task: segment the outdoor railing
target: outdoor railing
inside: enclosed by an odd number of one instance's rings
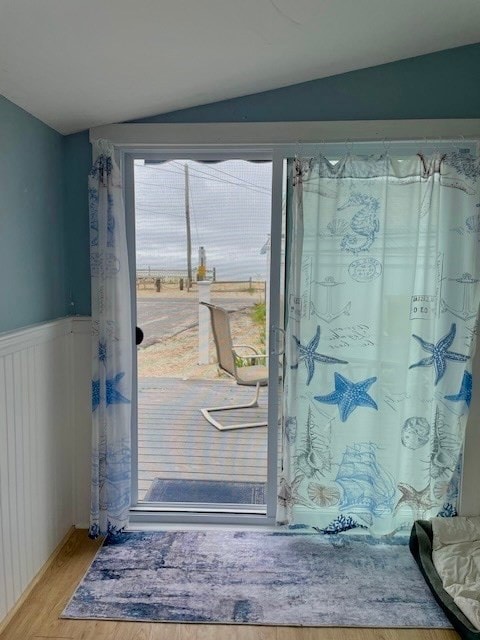
[[[160,292],[164,285],[175,285],[182,290],[187,287],[187,277],[186,272],[164,272],[152,270],[149,272],[146,270],[137,270],[136,285],[136,289],[152,289]],[[205,281],[210,282],[213,291],[231,292],[246,291],[252,293],[256,291],[264,291],[265,287],[265,280],[255,279],[251,277],[246,280],[216,280],[215,275],[215,269],[207,270]],[[197,285],[202,280],[196,280],[196,273],[191,285]]]

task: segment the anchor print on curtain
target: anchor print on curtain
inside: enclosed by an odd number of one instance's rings
[[[418,155],[403,159],[387,156],[367,158],[348,155],[335,164],[325,158],[297,159],[289,163],[287,211],[291,233],[287,290],[286,347],[282,470],[279,485],[278,522],[312,525],[329,534],[361,526],[380,536],[410,528],[413,519],[456,514],[462,446],[472,391],[472,369],[480,294],[480,190],[480,162],[469,154],[456,151],[448,154]]]
[[[96,537],[107,533],[118,534],[128,523],[128,516],[131,500],[131,451],[130,446],[132,363],[132,338],[129,275],[124,209],[120,174],[114,160],[113,147],[105,141],[99,141],[95,148],[96,159],[90,172],[88,181],[90,224],[90,258],[92,297],[92,436],[90,537]]]

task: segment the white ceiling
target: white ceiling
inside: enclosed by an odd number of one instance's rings
[[[13,0],[0,0],[0,93],[62,133],[69,133],[100,124],[119,122],[266,90],[480,41],[480,0]]]

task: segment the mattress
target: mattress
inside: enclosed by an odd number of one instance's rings
[[[439,518],[432,518],[433,541],[432,546],[432,559],[435,567],[442,580],[443,587],[450,595],[458,607],[470,621],[476,629],[480,629],[480,517],[456,517],[451,519]]]
[[[451,545],[462,544],[468,530],[473,529],[474,523],[464,528],[458,542],[453,531],[462,531],[460,521],[465,518],[434,518],[433,522],[420,520],[414,523],[410,538],[410,549],[420,569],[436,600],[443,610],[453,626],[464,640],[480,640],[480,632],[458,604],[464,605],[464,600],[458,600],[459,594],[471,601],[479,603],[480,593],[469,590],[473,583],[469,577],[465,591],[461,590],[461,574],[470,575],[469,570],[479,561],[472,562],[463,559],[465,554],[469,557],[468,547],[463,547],[460,556],[460,547],[457,548],[458,555],[454,549],[448,550]],[[434,556],[439,567],[446,566],[445,588],[443,581],[434,563]],[[450,555],[457,555],[459,568],[454,568],[455,562],[450,559]],[[434,527],[439,537],[434,539]],[[475,518],[478,522],[477,528],[480,527],[480,518]],[[452,526],[453,521],[459,522]]]

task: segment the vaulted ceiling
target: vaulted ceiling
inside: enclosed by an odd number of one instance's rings
[[[480,0],[256,0],[0,0],[0,93],[64,134],[101,124],[128,120],[262,91],[480,41]]]

